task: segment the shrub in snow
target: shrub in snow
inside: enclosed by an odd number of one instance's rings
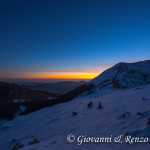
[[[12,139],[12,143],[15,143],[16,141],[16,139]]]
[[[142,88],[137,87],[136,89],[138,90]]]
[[[56,142],[56,140],[55,140],[50,144],[55,144]]]
[[[128,137],[130,133],[131,132],[127,131],[124,136],[126,137],[127,135]]]
[[[101,104],[102,103],[99,103],[98,108],[99,109],[103,108]]]
[[[148,119],[147,125],[150,125],[150,116]]]
[[[34,139],[28,143],[30,145],[39,143],[40,142],[36,139]]]
[[[10,126],[4,126],[0,128],[1,130],[6,129]]]
[[[145,100],[145,97],[143,97],[142,100]]]
[[[124,113],[117,118],[121,119],[125,118],[127,115],[131,115],[131,113],[130,112],[125,112],[127,113]]]
[[[88,103],[87,107],[89,108],[94,104],[91,102],[89,103]]]
[[[16,143],[12,149],[13,150],[18,150],[24,147],[24,144],[18,143]]]
[[[144,114],[140,112],[137,112],[137,115],[144,116]]]
[[[72,115],[75,116],[77,115],[77,112],[73,112]]]

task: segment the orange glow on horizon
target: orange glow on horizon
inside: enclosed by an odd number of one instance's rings
[[[60,74],[50,75],[34,75],[36,74],[32,75],[26,75],[16,76],[12,76],[10,77],[11,76],[6,77],[5,75],[5,78],[10,79],[92,79],[99,75],[99,73],[88,73],[90,74],[86,73],[88,74],[62,74],[58,75]]]
[[[50,75],[44,76],[41,78],[48,79],[91,79],[95,78],[98,74],[79,74],[81,75],[77,74],[78,75],[75,74],[73,75]]]

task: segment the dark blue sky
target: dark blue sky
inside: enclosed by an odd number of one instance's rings
[[[128,62],[149,59],[150,53],[150,0],[39,0],[0,0],[0,74],[0,78],[27,78],[41,75],[41,77],[54,75],[79,74],[97,73],[121,61],[126,61]]]

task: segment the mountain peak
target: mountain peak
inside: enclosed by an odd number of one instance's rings
[[[98,88],[109,87],[119,88],[123,89],[126,88],[130,88],[138,86],[143,85],[150,83],[150,60],[145,60],[147,61],[143,61],[132,63],[128,63],[122,62],[117,64],[110,68],[106,70],[94,79],[87,83],[88,84],[95,84],[93,85],[100,87]]]

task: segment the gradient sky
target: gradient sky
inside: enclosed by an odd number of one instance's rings
[[[106,69],[119,62],[131,62],[148,59],[150,58],[150,0],[0,0],[0,79],[27,79],[32,78],[39,79],[37,78],[66,79],[91,79]]]

